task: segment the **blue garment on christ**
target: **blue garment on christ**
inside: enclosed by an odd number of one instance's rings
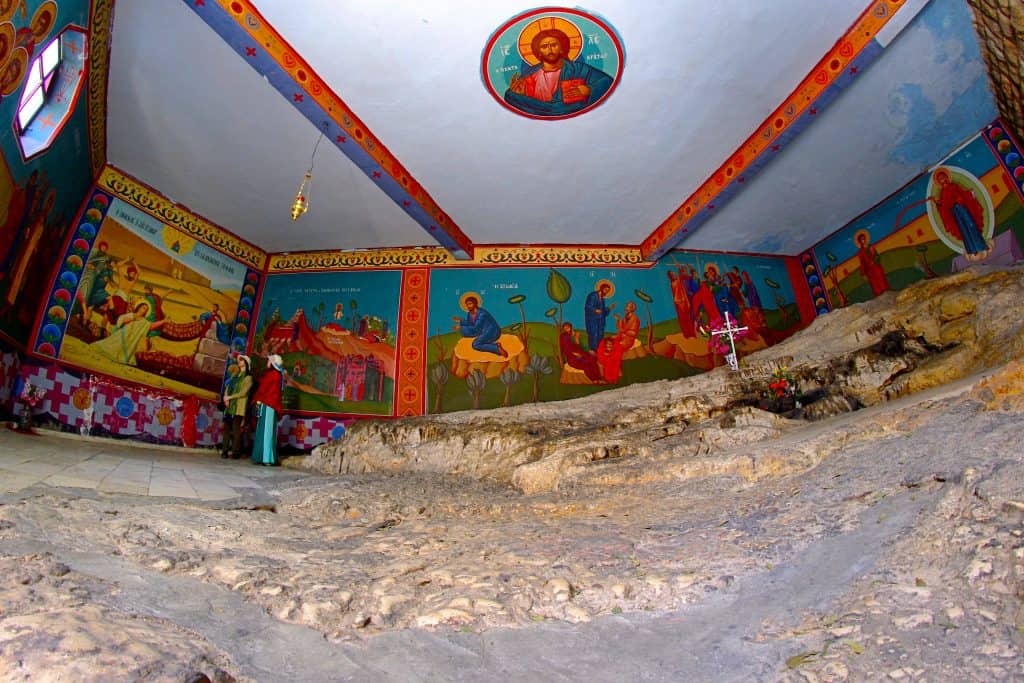
[[[484,309],[477,307],[475,317],[471,318],[469,312],[460,322],[460,330],[463,337],[473,337],[472,348],[476,350],[501,355],[497,343],[501,333],[500,327],[492,315]]]
[[[573,61],[567,59],[563,61],[560,76],[560,84],[567,81],[581,79],[591,90],[589,96],[582,100],[567,104],[563,102],[561,86],[556,89],[551,101],[543,101],[507,90],[504,97],[505,101],[520,111],[539,116],[562,116],[583,110],[603,97],[612,86],[613,80],[611,76],[587,64],[583,60]],[[524,79],[543,67],[539,63],[523,72]]]

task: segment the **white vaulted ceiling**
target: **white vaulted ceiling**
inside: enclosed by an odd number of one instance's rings
[[[795,89],[868,6],[867,0],[784,0],[779,2],[664,0],[604,0],[584,8],[615,27],[626,51],[621,83],[603,104],[575,118],[547,122],[520,117],[497,103],[480,80],[481,54],[492,31],[533,5],[497,0],[491,2],[286,0],[256,0],[255,7],[475,244],[639,244],[708,179]],[[309,214],[291,223],[288,210],[318,136],[317,127],[226,43],[185,0],[116,0],[112,42],[108,106],[108,162],[269,252],[437,244],[432,237],[328,139],[317,151]],[[792,254],[825,236],[923,171],[997,116],[963,0],[931,0],[873,63],[770,163],[679,247]]]

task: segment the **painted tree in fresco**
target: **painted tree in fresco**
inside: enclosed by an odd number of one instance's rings
[[[502,406],[507,406],[511,405],[511,390],[514,385],[519,383],[522,377],[521,373],[514,369],[510,368],[507,368],[501,373],[500,378],[501,382],[505,385],[505,389]]]
[[[780,316],[780,324],[787,328],[790,323],[790,314],[786,307],[787,301],[780,293],[781,285],[777,282],[768,277],[763,278],[766,285],[772,289],[775,305],[779,312]]]
[[[431,380],[435,386],[435,400],[433,412],[438,413],[442,412],[442,401],[444,388],[449,380],[451,375],[446,363],[442,361],[434,365],[430,372]]]
[[[326,303],[322,301],[313,309],[317,316],[316,328],[312,331],[317,332],[322,327],[323,323],[323,319],[326,308]]]
[[[572,292],[572,288],[571,284],[567,278],[556,270],[551,268],[546,284],[547,295],[557,304],[557,318],[555,321],[555,339],[561,332],[561,328],[563,321],[563,305],[571,298]],[[563,363],[560,347],[556,344],[555,351],[559,367]]]
[[[529,334],[527,329],[525,311],[523,304],[527,297],[521,294],[509,297],[508,302],[510,304],[517,304],[520,310],[521,316],[520,338],[524,345],[524,349],[528,349],[528,338]]]
[[[650,307],[650,304],[654,301],[652,297],[644,291],[640,289],[635,289],[634,292],[637,297],[645,303],[645,310],[647,314],[648,324],[647,331],[648,329],[646,347],[650,353],[654,353],[653,343],[654,341],[654,323]]]
[[[532,376],[533,381],[532,388],[532,400],[534,403],[539,402],[539,395],[540,379],[542,375],[550,375],[553,371],[548,356],[530,355],[528,364],[525,371]]]
[[[472,409],[481,409],[481,398],[486,385],[486,378],[483,372],[478,369],[474,369],[466,378],[467,389],[472,399]]]
[[[358,330],[358,318],[357,314],[358,308],[358,302],[354,299],[350,299],[349,306],[351,313],[352,326],[351,330],[353,334],[357,334]]]
[[[823,275],[830,280],[832,286],[836,293],[836,301],[837,307],[841,308],[847,306],[848,302],[845,294],[840,288],[836,272],[836,268],[838,260],[836,256],[830,252],[826,252],[826,257],[830,264],[824,268]]]
[[[918,267],[926,279],[932,279],[938,277],[938,275],[932,268],[927,258],[928,244],[922,244],[915,247],[918,254]]]

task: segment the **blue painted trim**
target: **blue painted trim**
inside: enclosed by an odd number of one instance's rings
[[[328,113],[318,104],[285,72],[264,47],[253,41],[227,12],[215,2],[208,2],[199,6],[188,0],[182,0],[247,63],[260,74],[293,106],[309,120],[318,131],[323,131],[326,138],[345,155],[390,198],[437,242],[457,259],[468,259],[469,255],[462,248],[409,193],[357,143],[352,140],[349,132],[336,124]],[[295,101],[295,93],[303,94],[301,101]],[[255,56],[248,55],[247,49],[255,49]]]

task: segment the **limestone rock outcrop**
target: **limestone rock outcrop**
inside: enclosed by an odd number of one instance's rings
[[[387,421],[372,420],[355,423],[343,440],[320,446],[302,465],[323,473],[347,473],[421,471],[495,480],[529,493],[557,490],[596,465],[633,459],[651,464],[650,477],[661,471],[681,476],[677,467],[663,468],[665,458],[701,468],[701,456],[715,452],[714,467],[747,478],[756,477],[752,463],[742,455],[753,444],[783,435],[794,421],[756,410],[758,394],[775,368],[787,367],[805,394],[819,399],[790,417],[819,419],[944,384],[988,367],[1004,364],[1024,354],[1024,316],[1019,315],[1024,297],[1024,268],[976,267],[950,276],[922,281],[906,289],[817,318],[807,329],[783,342],[743,358],[739,373],[722,367],[695,377],[629,386],[570,401],[532,404],[484,411],[471,411]]]

